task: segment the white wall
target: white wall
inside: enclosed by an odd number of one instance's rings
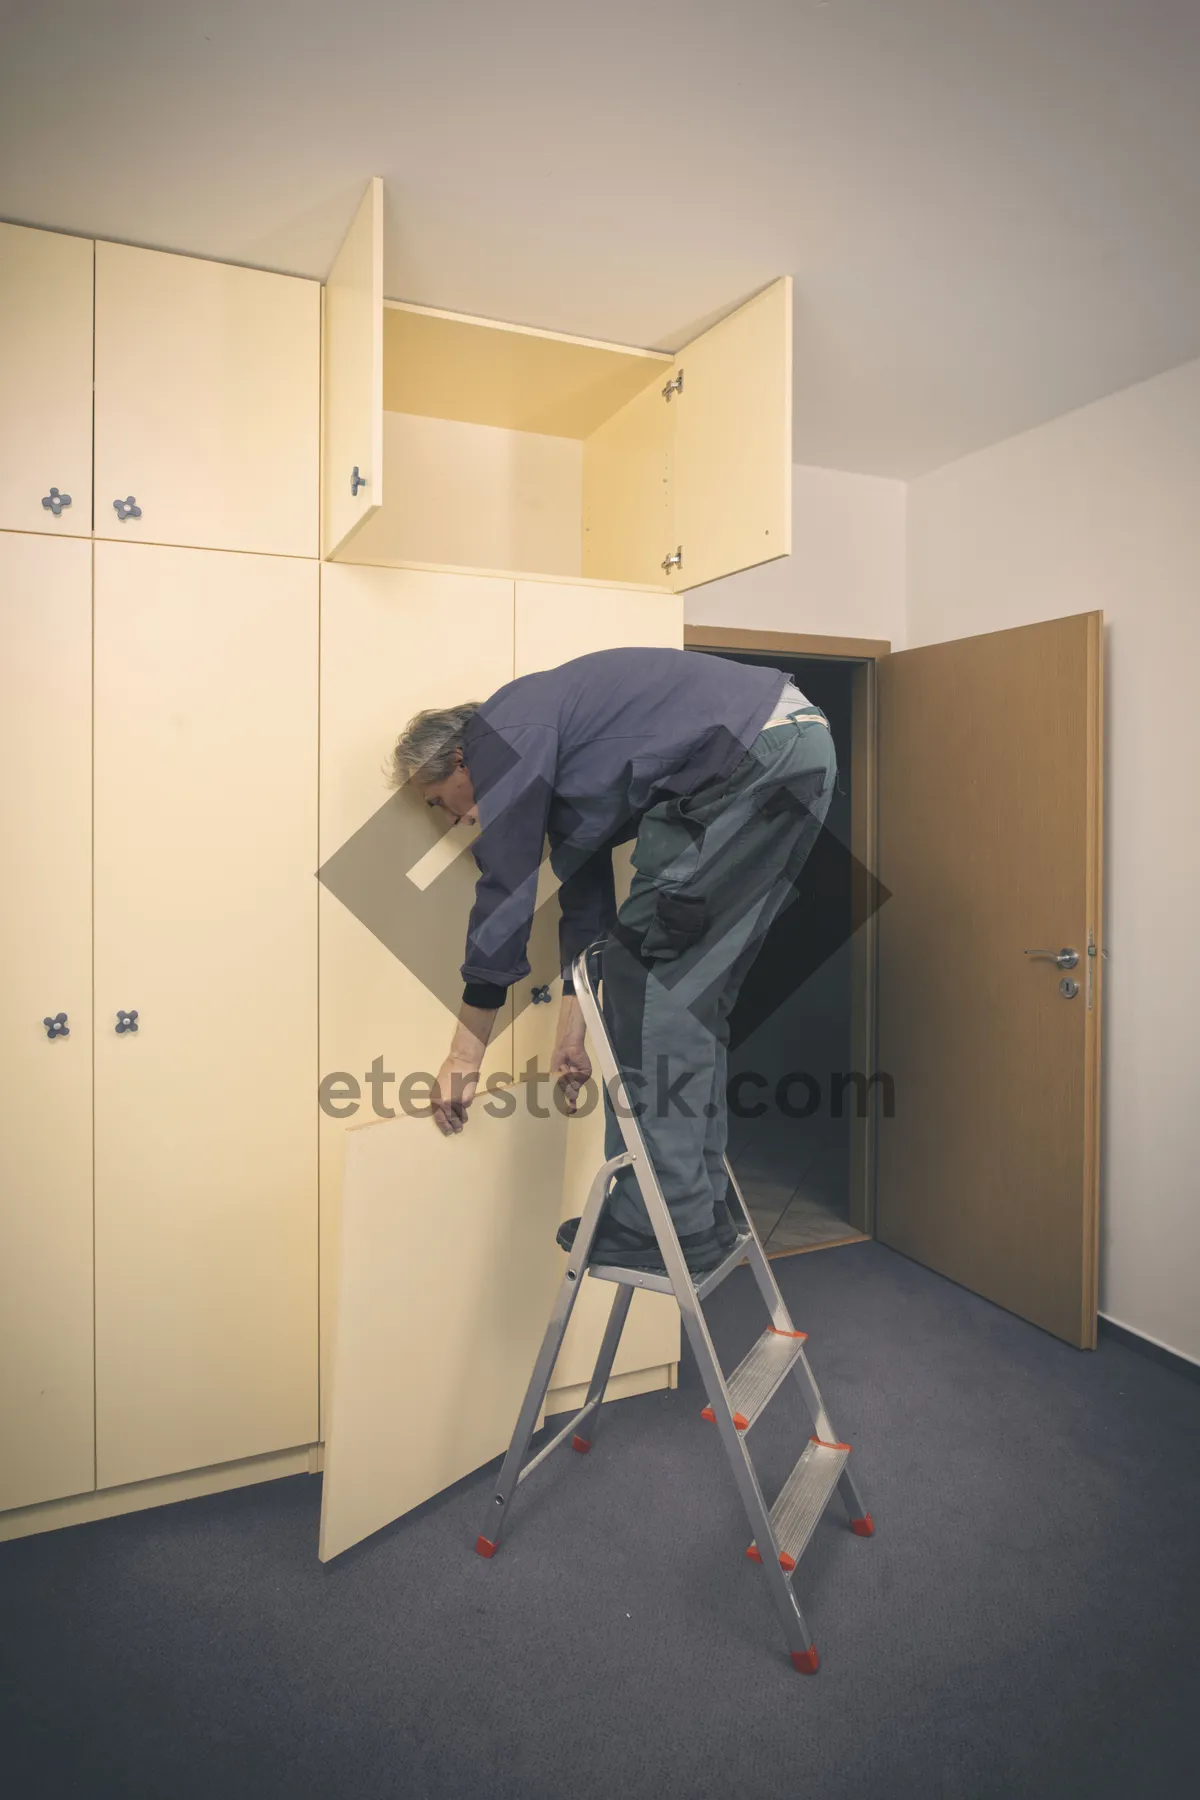
[[[1101,1237],[1101,1309],[1109,1318],[1200,1361],[1200,1138],[1196,1072],[1200,997],[1200,943],[1196,921],[1200,868],[1200,366],[1196,361],[919,479],[909,490],[908,642],[913,646],[1102,607],[1107,620],[1106,899],[1107,978]]]
[[[904,630],[906,488],[900,481],[796,465],[793,472],[793,556],[699,588],[686,596],[685,623],[889,640],[894,648],[902,647]]]

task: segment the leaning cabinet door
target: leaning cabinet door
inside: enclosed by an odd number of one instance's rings
[[[95,547],[96,1388],[98,1484],[103,1487],[313,1442],[317,1423],[316,996],[317,564],[298,560],[102,543]]]
[[[516,584],[515,666],[518,677],[597,650],[629,646],[682,648],[683,608],[680,599],[660,592],[519,580]],[[539,903],[528,951],[532,974],[515,991],[513,1039],[516,1071],[525,1074],[527,1090],[534,1075],[548,1079],[561,997],[556,883],[545,860],[539,877]],[[662,1367],[677,1362],[680,1352],[680,1316],[673,1300],[640,1291],[635,1295],[614,1366],[614,1376],[652,1370],[644,1385],[662,1385]],[[597,1168],[603,1160],[604,1122],[597,1067],[591,1091],[585,1090],[582,1114],[560,1126],[564,1142],[563,1217],[580,1213]],[[605,1283],[584,1282],[553,1379],[554,1388],[564,1389],[589,1381],[612,1298]],[[628,844],[613,854],[617,902],[627,895],[631,872]],[[547,1111],[556,1111],[550,1080],[540,1082],[541,1105]],[[549,991],[550,1004],[539,997]]]
[[[0,890],[0,933],[4,962],[0,1001],[0,1509],[29,1505],[93,1488],[91,959],[91,546],[0,532],[0,759],[6,772],[0,807],[6,871]]]
[[[383,182],[376,176],[371,182],[330,272],[324,295],[323,416],[324,435],[322,529],[323,555],[333,557],[379,509],[383,500]]]
[[[124,540],[312,557],[318,553],[320,291],[318,283],[219,263],[101,242],[96,247],[96,378],[95,509],[97,534]]]
[[[677,590],[688,589],[791,552],[792,281],[784,276],[688,345],[676,358],[674,380],[679,386],[670,403],[675,408],[673,554],[680,558],[670,577]]]
[[[91,530],[93,271],[93,241],[0,223],[0,528],[88,537]]]

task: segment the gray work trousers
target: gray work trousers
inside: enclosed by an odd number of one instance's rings
[[[702,1231],[713,1224],[714,1202],[726,1198],[726,1060],[730,1010],[771,923],[790,894],[826,817],[836,773],[834,745],[823,715],[807,706],[798,718],[763,730],[729,776],[688,796],[655,804],[642,818],[633,855],[634,881],[603,954],[604,1010],[632,1107],[637,1113],[654,1168],[680,1236]],[[633,1175],[625,1168],[610,1188],[609,1211],[615,1222],[645,1233],[652,1229]],[[606,1092],[606,1157],[618,1155],[625,1145]]]

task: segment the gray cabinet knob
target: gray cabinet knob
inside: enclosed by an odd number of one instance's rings
[[[115,1028],[117,1034],[124,1034],[128,1032],[136,1033],[138,1029],[138,1013],[135,1009],[127,1012],[118,1010]]]
[[[131,495],[123,499],[114,499],[113,506],[118,518],[122,522],[130,518],[141,518],[142,510],[136,503],[135,497]]]
[[[56,1015],[44,1017],[43,1023],[46,1029],[47,1038],[51,1040],[69,1035],[68,1016],[65,1012],[61,1012]]]
[[[368,485],[367,478],[360,474],[359,466],[355,465],[352,470],[351,483],[351,491],[352,497],[356,497],[359,489]]]
[[[63,510],[71,506],[73,498],[68,494],[63,494],[55,487],[51,487],[49,494],[42,497],[41,503],[43,508],[51,512],[56,518],[60,517]]]

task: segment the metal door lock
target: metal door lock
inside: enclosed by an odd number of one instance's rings
[[[127,1012],[118,1010],[115,1029],[118,1034],[129,1032],[137,1033],[138,1029],[138,1013],[135,1009]]]
[[[52,1017],[48,1016],[42,1021],[46,1029],[47,1038],[51,1040],[69,1035],[68,1016],[64,1011]]]
[[[123,521],[130,518],[141,518],[142,510],[136,503],[135,497],[131,495],[123,499],[114,499],[113,504],[118,520]]]
[[[1077,996],[1079,992],[1079,983],[1068,976],[1060,982],[1059,987],[1060,994],[1067,999],[1071,999]]]
[[[68,494],[63,494],[55,487],[51,487],[49,494],[43,497],[41,503],[43,508],[51,512],[56,518],[60,517],[64,508],[69,508],[72,504],[72,497]]]
[[[1058,951],[1035,949],[1027,949],[1022,952],[1028,957],[1051,959],[1059,967],[1063,969],[1071,969],[1078,965],[1080,959],[1079,952],[1072,948],[1064,947]]]

